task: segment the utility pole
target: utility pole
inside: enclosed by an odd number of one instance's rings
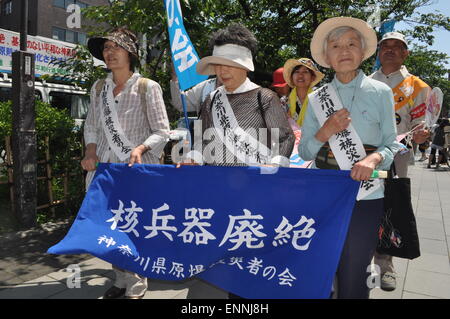
[[[21,0],[20,51],[12,52],[12,75],[13,111],[12,140],[13,162],[14,194],[14,208],[15,214],[23,227],[32,227],[36,225],[37,189],[37,169],[35,115],[34,79],[35,69],[35,54],[27,52],[28,12],[28,0]]]

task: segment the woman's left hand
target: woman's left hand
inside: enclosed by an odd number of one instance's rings
[[[142,164],[142,155],[147,151],[147,147],[146,146],[141,144],[132,150],[131,152],[128,166],[130,167],[134,164],[136,163],[138,164]]]
[[[372,153],[364,158],[364,159],[354,164],[354,165],[351,171],[351,178],[357,181],[365,181],[369,180],[373,172],[373,171],[381,161],[382,159],[380,154],[378,153]]]

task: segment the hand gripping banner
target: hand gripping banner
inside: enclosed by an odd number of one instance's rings
[[[225,290],[246,298],[329,298],[332,281],[337,268],[359,186],[349,175],[349,171],[279,168],[275,174],[261,174],[261,167],[229,167],[197,166],[177,168],[170,165],[135,165],[130,168],[125,164],[100,164],[75,221],[63,240],[47,251],[53,254],[77,254],[88,253],[122,268],[159,280],[183,280],[197,276]]]

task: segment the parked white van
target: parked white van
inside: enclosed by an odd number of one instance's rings
[[[86,91],[73,85],[67,84],[59,84],[46,82],[38,79],[35,82],[35,93],[36,99],[43,101],[59,109],[68,109],[72,118],[74,118],[77,126],[80,127],[86,117],[89,105],[89,97]],[[0,102],[6,101],[12,99],[12,80],[7,73],[0,73]]]

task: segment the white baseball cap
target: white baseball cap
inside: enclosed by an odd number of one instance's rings
[[[382,38],[379,42],[380,45],[384,40],[395,39],[393,40],[398,40],[402,42],[408,47],[408,44],[406,40],[404,35],[398,32],[388,32],[384,34]]]

